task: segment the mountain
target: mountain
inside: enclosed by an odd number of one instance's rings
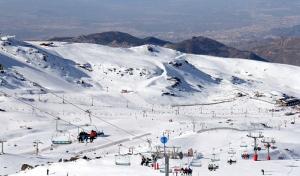
[[[273,29],[268,32],[268,35],[272,35],[282,37],[300,37],[300,25],[295,25],[295,26],[283,28],[277,28]]]
[[[143,39],[135,37],[129,34],[121,32],[112,31],[110,32],[106,32],[87,35],[84,35],[76,37],[64,37],[48,39],[51,41],[57,41],[81,43],[92,43],[110,46],[117,47],[127,47],[140,46],[146,44],[150,44],[162,46],[171,42],[161,40],[153,37],[148,37]]]
[[[186,53],[198,54],[215,56],[229,58],[241,58],[254,60],[263,61],[268,61],[263,58],[259,56],[252,52],[239,50],[232,47],[229,47],[215,40],[209,38],[203,37],[193,37],[192,39],[186,40],[178,43],[172,44],[167,45],[167,47]]]
[[[300,66],[300,38],[290,37],[282,37],[278,38],[268,39],[257,41],[248,42],[243,44],[243,49],[248,49],[246,50],[252,51],[267,59],[272,62],[287,64]]]
[[[138,38],[126,33],[120,32],[105,32],[101,33],[79,36],[80,37],[71,37],[53,38],[48,40],[51,41],[73,42],[80,43],[92,43],[110,46],[117,47],[128,47],[139,46],[147,44],[162,46],[166,46],[166,47],[180,51],[186,53],[207,55],[223,57],[230,58],[240,58],[249,59],[253,60],[266,61],[266,60],[252,52],[238,50],[234,48],[225,45],[215,40],[203,37],[194,37],[191,39],[183,41],[178,43],[174,43],[156,38],[154,37]]]
[[[156,45],[161,46],[165,46],[167,44],[171,44],[171,42],[163,40],[153,37],[147,37],[143,39],[143,43],[146,44]]]
[[[262,168],[267,168],[273,164],[282,171],[276,175],[286,175],[287,165],[300,155],[299,123],[290,123],[299,116],[292,107],[279,107],[275,102],[284,96],[300,97],[300,67],[288,65],[242,59],[226,58],[182,53],[165,47],[144,45],[130,48],[119,48],[87,43],[42,42],[38,41],[25,42],[9,37],[0,37],[0,63],[3,67],[0,71],[0,123],[1,139],[5,138],[4,148],[5,154],[0,157],[0,175],[39,176],[48,169],[53,176],[64,175],[81,175],[94,176],[96,171],[100,175],[117,176],[121,175],[140,176],[160,176],[161,172],[140,165],[141,157],[139,153],[146,154],[150,151],[157,151],[154,146],[161,145],[159,138],[166,131],[170,137],[167,145],[180,147],[180,151],[187,151],[191,148],[201,152],[203,156],[209,158],[214,147],[218,146],[218,150],[227,151],[229,142],[233,150],[238,152],[242,141],[250,146],[254,141],[246,137],[249,131],[258,130],[271,137],[274,133],[278,147],[271,151],[273,159],[267,162],[260,162],[249,169],[250,160],[237,163],[234,176],[240,176],[246,167],[253,176]],[[90,133],[92,129],[104,133],[92,142],[88,141],[82,143],[77,140],[81,131]],[[228,152],[218,152],[219,158],[225,158],[225,162],[219,162],[224,176],[232,175],[232,169],[227,166]],[[202,173],[209,176],[209,170],[202,167],[193,167],[195,173]],[[20,168],[26,164],[34,168],[20,173]],[[261,160],[266,157],[266,150],[259,152]],[[134,155],[127,155],[128,150],[134,148]],[[208,165],[210,161],[201,159],[202,165]],[[117,162],[126,164],[126,167],[117,166]],[[279,165],[277,157],[284,157]],[[287,128],[284,127],[283,118],[287,121]],[[183,161],[188,163],[190,157],[185,157]],[[39,150],[32,143],[39,143]],[[158,162],[163,163],[162,159],[158,158]],[[299,174],[297,169],[294,175]],[[253,155],[253,150],[248,153]],[[206,141],[204,146],[202,141]]]

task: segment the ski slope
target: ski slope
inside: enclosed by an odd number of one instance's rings
[[[232,59],[207,56],[186,54],[166,48],[148,45],[130,48],[114,48],[93,44],[63,43],[55,42],[48,45],[41,45],[43,41],[25,42],[11,39],[0,40],[0,64],[4,65],[4,70],[0,75],[0,109],[5,110],[0,112],[0,139],[5,139],[4,148],[6,154],[0,156],[0,175],[10,174],[19,175],[44,175],[49,168],[51,175],[92,175],[96,172],[101,175],[164,175],[150,168],[140,166],[140,153],[146,153],[150,150],[147,141],[152,141],[152,147],[160,144],[159,138],[166,130],[171,138],[167,145],[180,147],[184,153],[191,148],[203,153],[202,167],[193,168],[195,175],[241,175],[259,175],[261,168],[273,175],[296,175],[300,172],[299,167],[300,146],[297,108],[280,107],[275,102],[284,95],[300,97],[300,67],[233,58]],[[265,161],[266,150],[260,151],[260,158],[264,161],[241,160],[240,155],[243,149],[239,146],[243,138],[248,144],[247,151],[252,155],[252,140],[246,137],[249,131],[258,131],[262,131],[266,136],[275,138],[277,148],[271,151],[272,161]],[[86,144],[77,142],[78,130],[103,130],[107,136]],[[119,150],[118,144],[122,144],[121,153],[127,153],[129,147],[135,147],[135,155],[131,156],[131,167],[114,165],[114,156]],[[56,133],[56,127],[73,141],[71,145],[52,145],[51,140]],[[219,169],[215,172],[208,171],[207,167],[213,148],[218,151],[221,159]],[[229,167],[227,163],[229,143],[237,152],[238,163]],[[182,161],[171,160],[171,167],[186,167],[191,159],[185,157]],[[81,157],[86,156],[94,160],[87,161],[82,158],[74,162],[57,162],[61,159],[69,159],[75,156]],[[32,170],[20,172],[21,164],[27,164],[38,167]],[[32,143],[36,140],[41,142],[38,156]],[[258,97],[257,93],[264,95]],[[292,115],[285,115],[292,112]]]

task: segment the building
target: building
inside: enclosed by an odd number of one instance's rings
[[[277,99],[276,103],[282,106],[293,106],[300,105],[300,99],[294,98],[282,98],[278,100]]]

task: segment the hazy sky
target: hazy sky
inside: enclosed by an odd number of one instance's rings
[[[100,32],[111,30],[120,30],[141,36],[150,35],[166,36],[166,38],[174,36],[184,36],[188,34],[205,32],[206,31],[220,31],[262,23],[266,20],[274,20],[290,16],[300,16],[300,0],[0,0],[0,32],[15,34],[20,38],[31,39],[40,39],[55,36],[66,36],[91,33]]]

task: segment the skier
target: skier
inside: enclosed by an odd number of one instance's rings
[[[142,156],[141,166],[142,165],[143,166],[145,164],[146,160],[144,156]]]
[[[266,174],[265,173],[264,169],[261,169],[262,175]]]
[[[49,175],[49,169],[47,169],[46,173],[47,171],[47,175]]]
[[[188,175],[192,176],[192,174],[193,170],[190,168],[188,168]]]
[[[146,158],[146,160],[145,165],[148,166],[149,166],[149,164],[151,160],[150,158]]]

